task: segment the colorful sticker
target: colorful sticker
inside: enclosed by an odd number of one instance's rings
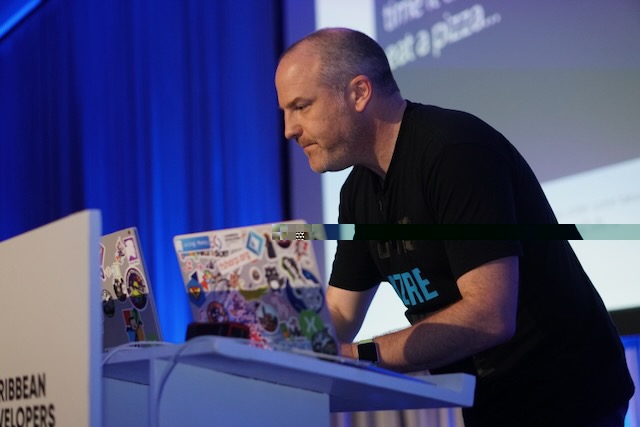
[[[227,312],[224,307],[220,302],[216,301],[212,301],[207,307],[207,317],[210,323],[222,323],[228,321],[228,317]]]
[[[318,332],[325,328],[324,323],[321,318],[316,312],[309,310],[304,310],[300,312],[299,321],[302,332],[303,335],[310,339]]]
[[[227,275],[235,270],[241,269],[245,265],[249,264],[257,259],[256,255],[252,252],[246,249],[242,249],[230,255],[219,260],[217,264],[221,274],[226,276]]]
[[[247,300],[254,300],[258,299],[269,291],[269,288],[266,283],[258,283],[241,281],[239,284],[238,288],[241,295]]]
[[[125,246],[120,237],[119,237],[116,243],[115,254],[114,258],[116,262],[122,265],[126,256],[125,247]]]
[[[314,284],[320,284],[319,280],[315,277],[312,272],[308,270],[303,268],[302,271],[302,273],[303,277]]]
[[[226,302],[228,313],[232,320],[243,323],[255,323],[257,307],[258,303],[253,301],[247,301],[237,292],[232,292]]]
[[[145,279],[137,268],[128,268],[126,275],[126,282],[128,295],[133,305],[138,309],[143,309],[146,307],[148,290]]]
[[[259,306],[257,312],[257,318],[260,324],[264,331],[270,334],[276,333],[278,331],[279,319],[277,311],[272,305],[262,302]]]
[[[210,248],[211,246],[209,239],[206,235],[202,235],[204,236],[199,236],[183,238],[176,241],[176,245],[179,251],[184,252],[195,252]]]
[[[124,248],[125,256],[127,260],[130,265],[136,265],[140,263],[140,259],[138,253],[135,243],[135,239],[132,237],[125,237],[124,240]]]
[[[262,301],[272,306],[277,310],[278,316],[281,321],[284,321],[284,319],[295,318],[297,319],[298,314],[290,305],[286,296],[280,293],[269,293],[262,298]]]
[[[262,253],[263,248],[265,244],[265,240],[262,236],[252,231],[248,234],[246,246],[245,248],[257,256],[255,257],[260,257]]]
[[[295,287],[288,283],[287,284],[286,293],[293,307],[298,311],[310,310],[315,312],[319,312],[323,306],[324,302],[324,297],[321,289],[315,286],[313,287],[305,286]]]
[[[204,303],[205,297],[204,289],[201,284],[197,279],[197,272],[194,272],[191,276],[190,281],[186,284],[187,292],[189,296],[190,301],[195,305],[200,306]]]
[[[134,308],[135,309],[127,309],[122,312],[124,319],[126,331],[130,342],[139,342],[145,340],[145,336],[143,324],[138,311]]]

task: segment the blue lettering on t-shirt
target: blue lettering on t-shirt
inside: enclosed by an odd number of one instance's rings
[[[390,275],[388,277],[389,282],[403,302],[406,307],[414,306],[437,297],[439,295],[437,291],[429,291],[428,286],[431,282],[427,279],[422,277],[421,272],[419,268],[415,268],[410,271],[402,273]]]

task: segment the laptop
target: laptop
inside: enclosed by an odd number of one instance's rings
[[[128,343],[158,341],[162,341],[162,337],[156,309],[144,261],[136,227],[129,227],[101,237],[100,248],[100,275],[102,286],[101,294],[103,317],[103,351],[107,352],[114,348]]]
[[[174,246],[194,322],[216,324],[240,324],[248,326],[250,342],[257,347],[289,351],[294,349],[335,356],[338,352],[334,328],[325,301],[325,295],[312,242],[323,237],[323,226],[307,224],[303,221],[297,220],[274,224],[264,224],[180,235],[174,237]]]

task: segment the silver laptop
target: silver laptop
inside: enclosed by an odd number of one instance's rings
[[[174,237],[174,245],[194,322],[221,324],[240,324],[249,326],[249,339],[258,347],[285,350],[297,349],[331,355],[337,354],[337,342],[330,316],[325,304],[325,295],[312,242],[313,238],[322,238],[323,231],[320,225],[311,225],[299,220],[275,224],[266,224],[179,235]]]
[[[155,304],[153,297],[136,227],[131,227],[102,236],[100,247],[100,274],[102,285],[101,295],[103,314],[103,350],[108,351],[118,346],[128,343],[156,341],[162,341],[162,337]]]

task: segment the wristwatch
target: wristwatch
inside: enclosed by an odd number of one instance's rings
[[[357,343],[358,357],[359,360],[372,362],[376,366],[378,363],[378,350],[377,343],[372,340],[367,340],[361,341]]]

